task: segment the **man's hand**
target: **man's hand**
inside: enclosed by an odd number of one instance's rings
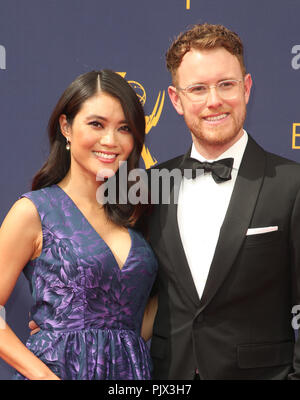
[[[30,333],[30,335],[33,335],[39,332],[40,330],[39,326],[34,322],[36,321],[31,320],[28,325],[30,330],[31,330]]]

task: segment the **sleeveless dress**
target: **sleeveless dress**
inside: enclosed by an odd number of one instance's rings
[[[27,193],[21,196],[29,199],[35,204],[41,220],[43,235],[43,248],[40,256],[25,266],[24,273],[29,282],[34,304],[31,310],[31,317],[42,329],[28,339],[26,346],[38,357],[59,377],[64,380],[124,380],[133,379],[140,380],[151,379],[152,365],[148,347],[140,335],[144,309],[157,272],[157,262],[151,248],[141,234],[133,229],[128,229],[131,239],[131,247],[124,266],[120,269],[113,254],[108,246],[90,224],[71,199],[58,185]],[[14,379],[27,379],[16,371]]]

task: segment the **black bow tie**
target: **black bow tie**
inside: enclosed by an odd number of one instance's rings
[[[223,159],[213,162],[201,162],[196,159],[192,158],[187,158],[183,163],[181,167],[183,173],[183,169],[192,169],[192,177],[187,176],[188,179],[193,178],[193,179],[197,176],[196,169],[202,169],[206,172],[211,172],[212,176],[216,183],[220,183],[231,179],[231,174],[234,158],[227,158]]]

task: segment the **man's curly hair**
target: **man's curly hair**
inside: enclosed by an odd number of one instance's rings
[[[172,76],[173,82],[175,79],[176,72],[181,63],[182,59],[186,53],[192,49],[201,50],[208,50],[223,47],[233,55],[236,56],[241,66],[243,75],[247,74],[244,62],[243,49],[243,45],[241,40],[237,34],[231,31],[222,25],[216,25],[205,23],[195,25],[185,32],[179,34],[177,38],[173,41],[166,54],[166,65]]]

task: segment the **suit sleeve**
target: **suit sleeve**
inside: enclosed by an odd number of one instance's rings
[[[300,190],[299,190],[295,201],[291,218],[291,230],[290,234],[291,256],[292,278],[293,304],[293,306],[299,306],[296,308],[300,308]],[[295,326],[293,327],[296,328],[296,341],[294,349],[294,370],[288,377],[287,379],[300,380],[300,343],[299,328]],[[297,321],[300,322],[300,318],[298,317]],[[291,321],[293,317],[291,312]]]

